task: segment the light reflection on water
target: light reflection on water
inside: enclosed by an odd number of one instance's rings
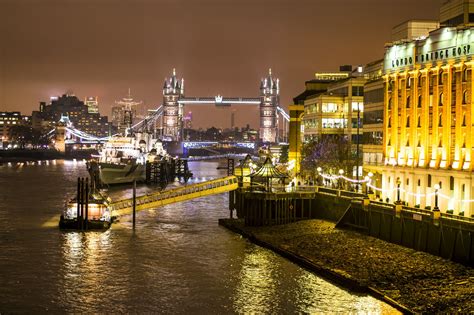
[[[235,295],[234,310],[245,313],[253,313],[274,312],[272,305],[277,304],[275,300],[278,296],[276,292],[278,285],[278,281],[274,274],[276,270],[265,251],[257,247],[253,247],[250,251],[246,251],[242,264]]]
[[[217,219],[228,216],[227,195],[207,197],[137,213],[137,231],[132,231],[131,216],[124,217],[107,232],[62,232],[55,228],[44,228],[42,224],[61,211],[66,197],[74,193],[77,176],[86,176],[84,165],[80,163],[58,161],[42,165],[0,166],[0,219],[3,224],[0,233],[0,312],[41,313],[47,312],[126,313],[302,313],[335,312],[388,313],[395,310],[371,297],[354,295],[337,287],[298,267],[268,250],[259,247],[217,225]],[[225,174],[217,169],[217,162],[191,163],[191,168],[196,177],[217,177]],[[131,190],[114,188],[111,193],[117,197],[130,196]],[[139,187],[139,192],[150,191],[145,187]]]

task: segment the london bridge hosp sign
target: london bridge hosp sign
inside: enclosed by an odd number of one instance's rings
[[[474,51],[474,29],[460,30],[456,30],[456,28],[441,28],[431,33],[428,38],[413,41],[408,43],[395,45],[387,49],[385,54],[384,67],[385,71],[399,70],[403,68],[414,66],[416,64],[426,65],[427,64],[435,64],[439,62],[443,63],[448,60],[454,59],[458,59],[472,55]]]

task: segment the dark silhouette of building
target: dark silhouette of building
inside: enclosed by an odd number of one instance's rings
[[[75,128],[94,136],[103,137],[108,135],[113,132],[111,124],[109,124],[107,116],[102,116],[97,112],[89,112],[89,107],[86,105],[74,95],[66,94],[59,97],[53,97],[50,104],[46,104],[46,102],[40,102],[40,110],[32,112],[32,126],[36,129],[50,129],[55,128],[62,116],[67,116]]]

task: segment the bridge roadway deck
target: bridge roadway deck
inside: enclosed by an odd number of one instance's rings
[[[237,189],[238,185],[238,179],[234,176],[230,176],[221,178],[167,190],[157,192],[137,197],[136,198],[136,211],[139,211],[147,209],[185,201],[210,195],[218,194],[231,191]],[[119,216],[131,214],[133,210],[133,198],[116,201],[110,204],[110,208],[113,216]]]

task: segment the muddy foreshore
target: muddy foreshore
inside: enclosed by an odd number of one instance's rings
[[[220,219],[220,224],[248,238],[259,245],[269,248],[305,267],[321,275],[353,290],[368,292],[390,303],[405,312],[424,313],[474,313],[474,269],[442,258],[393,244],[349,230],[336,229],[334,223],[321,220],[308,220],[285,225],[262,227],[246,227],[241,220],[231,219]]]

